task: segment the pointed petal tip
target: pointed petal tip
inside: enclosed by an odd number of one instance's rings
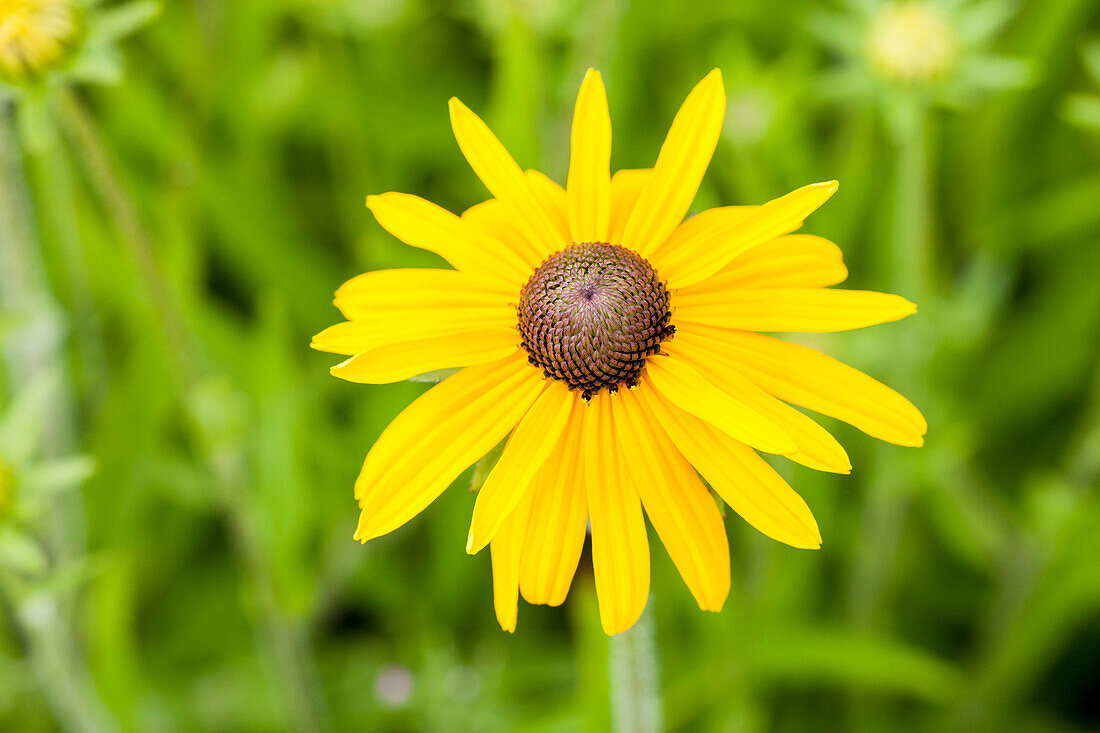
[[[453,125],[455,117],[464,113],[469,113],[468,107],[456,97],[451,97],[448,101],[449,114]]]
[[[903,447],[919,448],[924,446],[925,440],[924,432],[920,434],[916,435],[909,440],[903,443],[898,443]]]
[[[368,531],[365,527],[361,526],[356,532],[354,538],[364,545],[368,541],[377,537],[378,535],[372,531]]]
[[[507,608],[496,607],[495,612],[496,618],[502,630],[509,634],[514,634],[517,626],[518,616],[518,603],[501,605],[511,606]]]

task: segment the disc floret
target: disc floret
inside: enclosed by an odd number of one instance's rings
[[[603,389],[611,391],[636,385],[647,358],[660,352],[660,343],[673,335],[669,290],[646,259],[621,246],[605,243],[575,243],[549,257],[538,267],[522,289],[517,309],[519,327],[529,362],[542,369],[546,377],[561,380],[588,400]]]

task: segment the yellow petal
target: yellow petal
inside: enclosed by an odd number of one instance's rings
[[[494,363],[469,367],[446,379],[422,395],[391,422],[370,450],[355,485],[355,494],[362,510],[355,538],[364,542],[398,528],[425,508],[471,464],[500,442],[519,421],[544,389],[545,383],[539,372],[528,365],[523,357],[518,354]]]
[[[815,549],[822,543],[816,520],[800,496],[752,449],[670,403],[647,383],[648,378],[643,376],[643,384],[636,390],[658,423],[662,425],[680,452],[701,474],[727,504],[751,525],[769,537],[798,548]]]
[[[521,281],[525,283],[531,272],[545,259],[542,246],[531,243],[517,226],[510,209],[502,202],[495,199],[489,199],[467,209],[460,218],[479,232],[506,243],[524,264],[526,275]]]
[[[610,163],[612,131],[605,89],[599,71],[589,69],[582,83],[575,107],[571,136],[571,153],[567,184],[570,231],[574,242],[606,242],[610,213]]]
[[[388,270],[364,274],[352,279],[337,291],[336,303],[351,320],[331,327],[314,336],[311,346],[317,350],[348,355],[354,355],[383,346],[451,335],[476,330],[514,328],[516,323],[514,302],[518,294],[496,278],[446,270]]]
[[[725,94],[720,70],[715,69],[702,80],[689,95],[674,119],[653,170],[653,175],[640,196],[623,233],[623,244],[645,256],[653,252],[679,225],[690,208],[717,144],[725,116]]]
[[[385,343],[401,342],[406,338],[401,329],[394,328],[389,333],[390,341],[380,340],[371,324],[365,321],[348,321],[335,324],[313,336],[310,346],[315,350],[338,354],[353,355]],[[443,333],[448,333],[447,329],[438,329]]]
[[[642,191],[649,181],[652,174],[652,169],[623,169],[618,171],[612,176],[610,184],[610,196],[611,206],[607,242],[621,244],[626,224]]]
[[[629,629],[645,609],[649,590],[650,564],[648,540],[639,498],[622,464],[621,450],[611,410],[611,395],[602,391],[592,399],[585,414],[585,476],[591,525],[593,568],[602,626],[606,634],[612,635]]]
[[[706,380],[782,428],[794,442],[798,451],[784,456],[812,469],[839,473],[850,473],[851,463],[844,449],[831,434],[806,415],[772,396],[744,376],[735,368],[714,355],[705,343],[686,332],[664,346],[669,354],[685,361],[698,371]]]
[[[450,212],[420,197],[399,193],[387,193],[367,198],[367,204],[381,226],[406,244],[435,252],[456,268],[465,272],[497,277],[513,285],[521,285],[530,274],[529,265],[514,248],[510,240],[499,239],[475,228]]]
[[[558,183],[538,170],[525,170],[524,176],[531,190],[546,213],[554,229],[555,239],[558,243],[557,248],[550,252],[541,252],[543,259],[554,251],[559,250],[570,243],[571,239],[569,232],[568,211],[568,203],[566,190]]]
[[[533,491],[526,491],[519,504],[506,519],[493,539],[490,548],[493,578],[495,614],[502,629],[509,633],[513,633],[516,627],[518,611],[518,593],[520,565],[532,511]]]
[[[855,329],[901,319],[916,312],[916,306],[900,296],[867,291],[808,288],[777,288],[773,289],[735,289],[727,291],[703,293],[677,293],[674,302],[676,320],[731,329],[767,332],[831,332]]]
[[[466,549],[469,554],[476,554],[491,540],[503,521],[515,507],[522,493],[528,489],[536,473],[542,466],[559,440],[572,410],[577,408],[578,397],[561,382],[549,381],[541,395],[517,426],[498,462],[479,491],[475,505]]]
[[[525,273],[522,282],[526,282],[532,272],[549,254],[542,245],[533,244],[519,231],[510,207],[494,198],[468,208],[461,217],[476,229],[510,245],[525,264]],[[559,249],[569,242],[566,191],[557,183],[537,170],[526,170],[523,175],[531,191],[546,212],[555,232],[555,236],[562,241]]]
[[[716,231],[728,231],[760,208],[756,206],[724,206],[706,210],[685,220],[673,232],[664,243],[659,246],[650,257],[654,265],[661,271],[661,264],[671,253],[675,253],[683,247],[688,246],[697,239]]]
[[[525,179],[522,170],[482,120],[456,98],[452,98],[449,103],[452,128],[463,155],[494,198],[502,202],[515,218],[516,227],[540,250],[548,254],[560,249],[563,243],[556,233],[555,227]]]
[[[717,329],[685,323],[678,327],[677,339],[693,339],[705,344],[708,351],[724,364],[729,364],[767,391],[779,398],[844,421],[874,437],[900,445],[921,446],[928,425],[919,410],[900,394],[863,373],[811,348],[763,335]]]
[[[515,327],[515,315],[487,309],[462,309],[452,310],[433,308],[396,311],[383,318],[360,319],[336,324],[315,335],[310,346],[320,351],[350,356],[388,345],[399,344],[486,329],[507,329]]]
[[[588,510],[583,472],[584,462],[583,423],[587,408],[579,407],[574,409],[558,443],[536,478],[534,486],[534,504],[520,571],[520,589],[527,603],[559,606],[565,600],[580,558],[587,534]]]
[[[421,340],[386,345],[358,354],[331,368],[332,375],[353,382],[371,384],[381,384],[399,381],[435,370],[481,364],[500,360],[519,351],[521,338],[515,328],[497,328],[468,331]]]
[[[836,181],[805,186],[759,207],[747,217],[725,228],[714,228],[684,242],[673,251],[664,252],[658,266],[661,273],[672,288],[683,288],[703,280],[718,272],[735,257],[760,244],[798,228],[804,219],[833,195],[838,185]]]
[[[384,346],[440,337],[486,329],[507,329],[515,327],[515,315],[488,309],[471,309],[451,310],[433,309],[395,311],[386,318],[359,319],[335,324],[314,336],[310,346],[316,350],[350,356]]]
[[[717,388],[702,377],[699,372],[685,362],[668,356],[659,355],[649,358],[644,372],[649,375],[653,385],[673,404],[706,421],[735,438],[766,452],[773,453],[794,453],[797,449],[795,443],[781,428],[753,409]]]
[[[383,270],[361,274],[344,283],[336,292],[334,303],[349,320],[382,316],[394,311],[438,308],[451,309],[513,309],[519,294],[519,289],[496,278],[452,270],[411,268]]]
[[[679,292],[714,291],[736,287],[755,288],[824,287],[840,283],[847,278],[848,272],[843,263],[841,249],[825,238],[812,235],[794,234],[779,237],[751,249],[735,258],[718,274]]]
[[[715,502],[690,464],[674,446],[657,419],[648,414],[634,390],[620,391],[615,404],[616,424],[620,431],[626,466],[630,472],[646,513],[689,589],[703,610],[720,611],[730,589],[730,563],[728,543],[722,518]]]

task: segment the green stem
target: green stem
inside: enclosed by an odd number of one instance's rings
[[[258,605],[264,642],[275,664],[282,700],[288,708],[297,730],[316,731],[328,728],[328,718],[305,625],[282,611],[277,597],[275,574],[261,537],[253,525],[246,496],[249,489],[243,451],[235,451],[232,456],[215,455],[210,458],[217,495],[230,519],[237,550],[248,573]],[[187,392],[202,386],[204,375],[204,362],[174,301],[149,236],[112,160],[92,117],[75,94],[67,89],[62,96],[62,107],[69,134],[84,160],[90,181],[113,220],[142,278],[144,287],[151,297],[171,353],[179,381]]]
[[[117,726],[106,709],[92,691],[95,687],[86,666],[80,661],[75,642],[57,598],[32,594],[19,603],[17,617],[27,645],[27,658],[38,680],[39,686],[59,724],[67,731],[93,732],[117,730]]]
[[[905,323],[895,331],[897,340],[891,347],[892,358],[886,375],[888,383],[920,406],[927,408],[930,392],[922,365],[927,363],[932,347],[928,335],[931,300],[931,215],[929,153],[929,125],[926,109],[914,105],[911,123],[896,138],[896,198],[886,283],[887,289],[914,301],[925,310],[923,315]],[[863,551],[857,556],[850,591],[850,609],[853,620],[860,626],[874,626],[881,605],[880,601],[896,557],[901,530],[910,502],[915,475],[914,456],[901,452],[895,446],[877,445],[875,451],[873,491],[869,492],[863,518]]]
[[[193,345],[188,342],[188,332],[183,319],[177,309],[157,260],[151,238],[146,231],[134,206],[108,153],[93,119],[72,89],[63,89],[59,95],[63,121],[76,149],[80,152],[88,174],[96,191],[118,230],[131,258],[137,266],[144,286],[152,301],[181,381],[185,384],[193,383],[199,375],[199,361]]]
[[[609,638],[609,673],[613,730],[623,733],[655,733],[661,730],[663,717],[660,681],[660,669],[654,636],[654,627],[651,610],[647,609],[631,629]]]
[[[10,340],[6,354],[13,384],[17,389],[45,369],[65,369],[59,332],[57,325],[59,309],[48,286],[35,232],[34,218],[10,106],[0,108],[0,306],[9,312],[25,314],[32,323]],[[73,632],[70,612],[71,598],[31,593],[6,585],[3,590],[17,604],[14,619],[26,642],[28,663],[37,676],[42,694],[56,719],[66,729],[80,731],[106,731],[117,727],[99,698]],[[51,405],[47,434],[43,436],[43,450],[47,456],[68,455],[74,447],[72,432],[73,400],[63,383]],[[47,525],[40,528],[56,565],[80,553],[69,526],[80,523],[77,508],[67,503],[47,516]]]

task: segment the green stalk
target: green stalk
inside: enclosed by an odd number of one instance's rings
[[[90,180],[118,230],[131,258],[135,263],[159,319],[181,382],[185,384],[195,383],[199,375],[199,363],[195,350],[188,340],[188,331],[171,295],[155,254],[152,243],[103,143],[94,122],[74,92],[65,88],[59,93],[62,121],[75,146],[80,152]]]
[[[913,117],[904,134],[896,135],[896,169],[895,202],[885,289],[914,301],[925,311],[899,327],[895,343],[890,345],[891,360],[886,370],[887,383],[909,398],[920,407],[927,409],[930,392],[923,365],[927,363],[933,346],[928,338],[928,324],[931,301],[931,234],[929,148],[929,125],[925,107],[914,106],[910,111]],[[875,448],[871,487],[865,505],[860,554],[856,556],[849,592],[850,614],[858,626],[874,626],[880,609],[882,596],[896,559],[901,529],[911,499],[916,457],[897,446],[878,444]]]
[[[238,449],[230,457],[213,450],[209,456],[216,492],[230,520],[236,547],[253,585],[266,651],[274,662],[281,699],[287,707],[297,731],[317,731],[329,728],[328,717],[309,642],[308,631],[301,621],[285,613],[278,602],[275,577],[270,558],[254,525],[246,498],[250,488],[244,467],[248,461]],[[184,320],[176,306],[149,236],[112,160],[92,117],[72,90],[65,90],[61,98],[64,125],[75,147],[80,151],[92,187],[103,203],[138,269],[145,288],[151,299],[169,348],[178,381],[188,394],[202,386],[208,370]]]
[[[57,321],[59,309],[48,286],[35,232],[33,212],[10,107],[0,108],[0,305],[8,312],[24,314],[33,322],[14,336],[5,349],[12,384],[16,389],[45,370],[65,370]],[[38,679],[40,689],[54,717],[65,729],[77,731],[108,731],[118,728],[99,698],[73,632],[70,609],[72,599],[6,584],[3,589],[17,607],[13,619],[25,641],[27,661]],[[43,451],[50,457],[73,453],[73,399],[62,379],[46,423],[50,427],[42,439]],[[49,524],[41,529],[56,567],[82,552],[68,527],[80,524],[79,507],[68,501],[46,516]]]
[[[663,728],[663,719],[660,680],[660,667],[654,637],[654,625],[651,612],[648,608],[631,629],[609,638],[609,673],[612,719],[613,730],[622,733],[656,733]]]

